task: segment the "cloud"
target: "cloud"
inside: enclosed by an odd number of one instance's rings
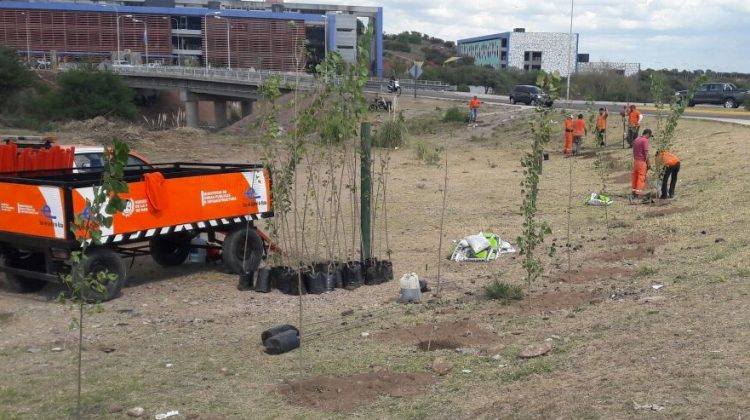
[[[706,68],[722,71],[750,71],[750,55],[746,44],[750,39],[750,0],[575,0],[573,32],[580,33],[579,52],[590,53],[592,61],[605,60],[642,63],[642,68],[652,67],[685,68],[689,69]],[[389,33],[414,30],[447,40],[452,40],[509,31],[521,26],[531,31],[568,32],[570,23],[570,0],[480,0],[462,1],[430,0],[363,0],[355,3],[364,6],[382,6],[384,10],[384,29]],[[301,0],[302,3],[317,3],[317,0]]]

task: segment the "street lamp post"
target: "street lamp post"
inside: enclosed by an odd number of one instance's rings
[[[117,44],[117,64],[121,64],[122,59],[121,56],[120,32],[120,20],[122,17],[131,18],[134,16],[130,14],[126,14],[128,15],[117,15],[116,20],[116,28],[117,34],[116,32]]]
[[[205,14],[203,19],[205,28],[204,29],[205,35],[204,33],[205,43],[205,55],[204,59],[205,69],[208,70],[209,62],[208,55],[209,57],[209,39],[208,22],[207,15],[217,15],[222,12],[216,11],[214,12],[208,12]]]
[[[175,23],[175,29],[179,30],[179,23],[178,19],[174,17],[170,17],[170,26],[172,21],[176,22]],[[177,49],[180,50],[184,48],[182,48],[182,44],[183,38],[178,35],[177,40],[178,40]],[[181,55],[179,52],[177,55],[177,62],[178,66],[181,66]]]
[[[227,59],[228,69],[231,70],[231,54],[230,33],[230,28],[231,28],[230,24],[228,20],[224,19],[225,24],[226,22],[226,26],[227,48]],[[214,14],[214,18],[219,19],[223,19],[221,16],[215,15]]]
[[[111,6],[115,9],[116,21],[116,26],[117,48],[117,57],[118,65],[121,59],[120,46],[120,39],[119,10],[117,6],[118,5],[113,5],[102,3],[99,5],[103,7],[107,7]]]
[[[570,101],[569,97],[570,91],[570,81],[572,73],[571,68],[572,41],[573,39],[572,34],[573,20],[573,16],[574,0],[571,0],[570,26],[569,35],[568,42],[569,40],[568,57],[568,64],[567,68],[568,72],[566,83],[567,84],[566,91],[566,101],[570,106]]]
[[[143,37],[145,49],[145,63],[147,66],[149,61],[148,46],[148,40],[147,25],[145,21],[146,20],[132,19],[133,22],[138,23],[143,23],[144,27],[144,32]]]
[[[26,41],[26,45],[27,65],[31,65],[30,43],[29,30],[29,13],[27,12],[23,12],[21,13],[25,18],[25,23]]]

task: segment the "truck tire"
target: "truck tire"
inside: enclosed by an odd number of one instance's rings
[[[257,271],[263,257],[264,249],[264,243],[254,227],[245,228],[241,227],[230,232],[225,237],[222,248],[222,258],[226,266],[234,273]]]
[[[516,103],[515,97],[511,96],[509,98],[509,103],[513,105],[514,104]]]
[[[117,277],[106,284],[104,291],[89,291],[82,297],[89,302],[102,302],[111,300],[118,296],[126,281],[126,267],[120,256],[116,251],[106,248],[94,248],[87,251],[87,257],[84,263],[84,273],[95,275],[100,272],[108,272],[113,274]]]
[[[165,236],[157,236],[152,238],[149,242],[150,253],[154,261],[164,267],[178,266],[185,262],[190,253],[191,245],[190,243],[191,239],[189,235],[169,235]]]
[[[5,281],[8,288],[12,291],[18,293],[31,293],[39,291],[47,285],[47,281],[6,273],[5,275],[6,279]],[[32,253],[24,256],[17,252],[18,255],[5,256],[5,263],[8,267],[37,271],[45,266],[44,254],[40,253]]]
[[[726,108],[734,108],[738,107],[738,105],[734,98],[725,98],[723,104],[725,109]]]

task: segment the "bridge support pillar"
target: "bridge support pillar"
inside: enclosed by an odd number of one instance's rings
[[[227,101],[214,100],[214,104],[215,128],[221,128],[227,125]]]
[[[186,119],[186,123],[187,127],[194,128],[198,128],[199,124],[199,113],[198,104],[199,104],[197,96],[185,89],[180,91],[180,99],[185,102]]]
[[[245,117],[251,114],[253,110],[253,101],[241,101],[241,109],[242,117]]]

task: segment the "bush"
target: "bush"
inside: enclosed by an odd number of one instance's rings
[[[374,139],[373,144],[374,147],[387,148],[393,148],[402,146],[404,143],[406,131],[406,127],[403,116],[400,112],[398,116],[395,120],[389,120],[382,123]]]
[[[485,295],[488,299],[499,300],[505,303],[507,303],[512,300],[522,300],[524,295],[522,287],[518,285],[512,285],[496,280],[484,287]]]
[[[460,92],[470,92],[470,89],[468,85],[466,84],[461,84],[457,85],[457,91]]]
[[[15,50],[4,47],[0,47],[0,98],[2,98],[2,103],[0,103],[0,109],[4,107],[7,99],[11,96],[24,88],[31,87],[33,83],[33,79],[31,71],[25,67],[22,62],[18,60]]]
[[[42,95],[38,100],[36,109],[41,115],[51,119],[88,119],[100,116],[113,116],[131,119],[137,115],[137,110],[133,101],[134,91],[124,83],[120,77],[112,73],[106,72],[73,70],[62,74],[58,79],[59,89],[47,95]]]
[[[437,165],[440,160],[440,154],[443,149],[422,141],[418,141],[415,146],[416,153],[417,159],[426,163],[430,165]]]
[[[448,108],[443,116],[443,122],[467,122],[467,113],[461,109],[457,107]]]
[[[384,43],[384,48],[387,50],[405,52],[411,52],[411,47],[408,43],[398,40],[385,40]]]

